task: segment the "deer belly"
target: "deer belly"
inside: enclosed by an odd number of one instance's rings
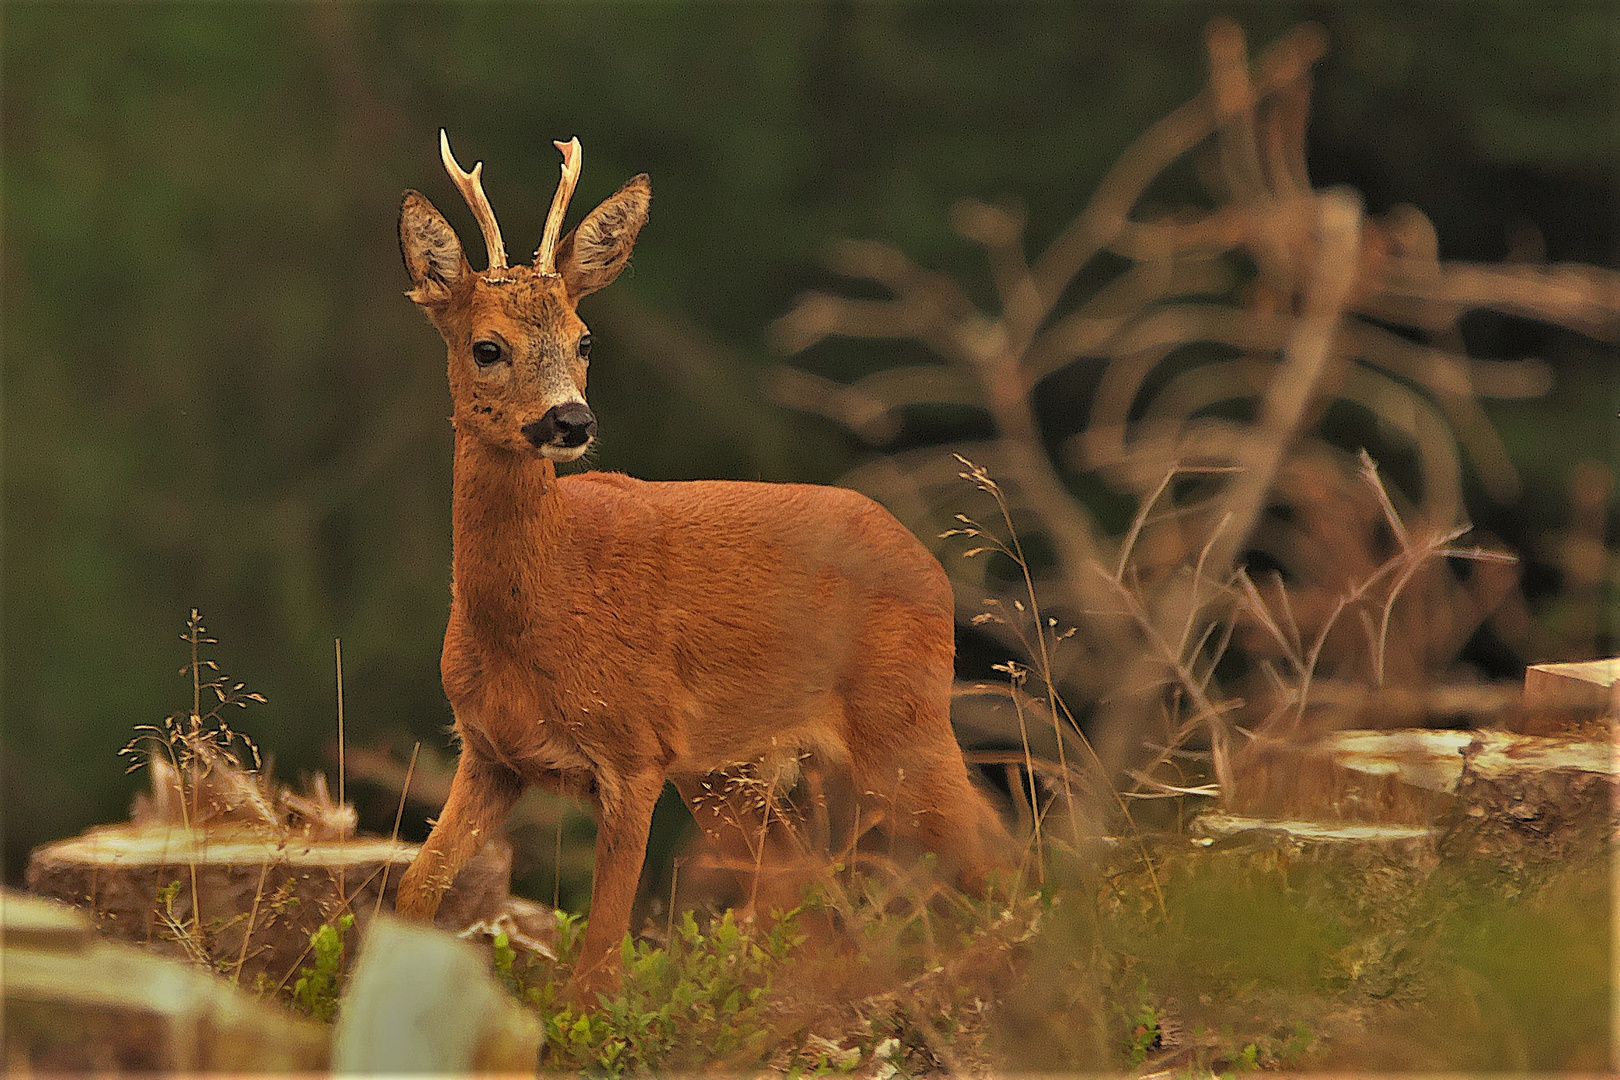
[[[476,717],[458,714],[458,725],[467,746],[482,756],[501,763],[529,781],[548,779],[547,774],[589,774],[595,771],[591,761],[559,725],[540,723],[524,724],[528,730],[513,732],[508,725],[499,733],[489,731]]]
[[[845,717],[842,701],[834,694],[827,692],[810,695],[790,706],[773,707],[758,699],[733,709],[713,709],[694,704],[691,717],[686,726],[686,739],[668,769],[673,774],[695,775],[727,769],[734,766],[782,763],[811,753],[825,761],[837,762],[847,760],[848,752],[844,737]]]

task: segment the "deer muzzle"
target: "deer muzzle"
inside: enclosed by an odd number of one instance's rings
[[[522,429],[525,436],[537,449],[547,448],[572,449],[584,446],[593,438],[597,430],[597,420],[583,401],[570,401],[550,408],[541,418],[526,425]]]

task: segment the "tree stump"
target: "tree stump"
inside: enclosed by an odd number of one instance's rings
[[[1514,893],[1548,876],[1548,870],[1612,857],[1613,841],[1620,829],[1620,768],[1614,743],[1573,736],[1516,736],[1484,731],[1465,749],[1453,805],[1442,818],[1441,856],[1489,870],[1489,876]]]
[[[1535,733],[1590,729],[1595,721],[1612,724],[1620,719],[1620,658],[1582,662],[1532,665],[1526,672],[1524,691],[1526,730]]]
[[[417,852],[416,846],[380,838],[308,839],[280,830],[235,827],[194,830],[168,824],[129,824],[101,828],[35,849],[30,858],[26,879],[30,891],[85,908],[101,931],[203,962],[249,986],[289,986],[306,958],[311,932],[349,912],[362,929],[379,907],[392,912],[397,882]],[[508,900],[511,849],[503,840],[488,844],[458,877],[440,909],[436,924],[454,931],[497,916]]]
[[[1516,893],[1548,879],[1552,870],[1584,860],[1608,859],[1620,829],[1620,767],[1615,732],[1620,716],[1620,658],[1580,663],[1536,665],[1527,670],[1519,730],[1396,729],[1339,731],[1307,742],[1261,741],[1243,758],[1231,814],[1204,814],[1196,826],[1208,836],[1222,838],[1241,832],[1271,831],[1305,843],[1385,842],[1404,828],[1430,831],[1436,855],[1474,877]]]

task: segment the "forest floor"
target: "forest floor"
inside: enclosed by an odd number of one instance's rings
[[[1253,821],[1239,828],[1181,830],[1042,848],[1037,882],[1011,900],[973,900],[930,883],[923,871],[883,879],[843,877],[823,899],[765,930],[684,916],[627,948],[624,990],[602,1011],[580,1015],[560,1005],[577,922],[566,917],[547,958],[495,941],[494,967],[511,990],[541,1013],[550,1067],[594,1071],[850,1073],[881,1078],[939,1073],[1090,1072],[1207,1077],[1259,1070],[1604,1071],[1611,1055],[1612,813],[1607,800],[1588,801],[1589,813],[1563,813],[1541,796],[1579,805],[1564,786],[1549,794],[1520,783],[1507,801],[1497,786],[1468,788],[1429,828],[1363,826],[1312,835],[1297,823]]]
[[[507,895],[511,849],[491,844],[448,901],[476,974],[537,1039],[542,1069],[600,1075],[692,1073],[891,1076],[1073,1072],[1195,1077],[1260,1071],[1603,1071],[1612,1064],[1615,786],[1612,736],[1602,724],[1556,737],[1415,730],[1345,733],[1353,750],[1442,743],[1459,775],[1444,793],[1385,803],[1395,821],[1318,821],[1197,811],[1206,798],[1160,801],[1112,838],[1071,823],[1053,795],[1017,878],[978,898],[940,884],[932,860],[867,849],[821,867],[805,904],[776,920],[665,910],[624,943],[621,990],[581,1011],[568,994],[583,919]],[[369,924],[390,902],[410,845],[352,835],[353,814],[318,790],[298,797],[219,757],[194,790],[159,762],[136,821],[36,850],[29,878],[34,890],[87,907],[100,930],[176,956],[217,979],[222,996],[250,989],[261,1000],[328,1022],[351,1010],[354,965],[365,965]],[[465,984],[409,988],[448,1003],[469,993]],[[302,834],[265,823],[300,816]],[[1300,765],[1271,766],[1298,780]]]

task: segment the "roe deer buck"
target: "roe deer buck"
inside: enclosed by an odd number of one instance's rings
[[[452,604],[440,667],[462,749],[447,803],[397,892],[400,912],[430,919],[455,874],[500,825],[525,786],[537,783],[587,800],[598,818],[593,896],[576,979],[576,994],[616,984],[616,945],[628,929],[654,806],[668,778],[693,808],[751,829],[747,800],[706,797],[706,774],[807,751],[850,772],[858,792],[877,794],[890,830],[932,849],[971,886],[1004,860],[1008,836],[984,796],[972,785],[948,719],[955,614],[949,582],[932,554],[887,511],[853,490],[808,485],[709,481],[647,483],[609,472],[557,477],[556,465],[582,456],[598,426],[584,399],[591,338],[575,305],[619,276],[648,213],[651,186],[645,174],[633,178],[557,241],[582,160],[577,139],[563,145],[562,176],[533,266],[508,266],[496,220],[481,187],[482,162],[462,172],[441,131],[441,156],[484,234],[490,268],[475,274],[446,218],[415,190],[404,194],[399,234],[414,299],[446,341],[454,416]]]

